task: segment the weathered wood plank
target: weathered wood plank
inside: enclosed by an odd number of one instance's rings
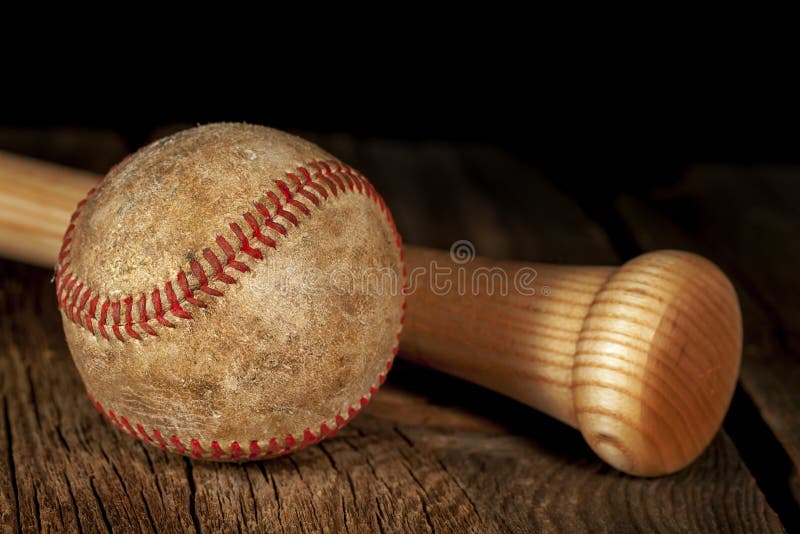
[[[48,272],[3,261],[0,265],[0,381],[5,424],[0,428],[6,454],[0,457],[0,514],[6,529],[73,531],[137,530],[190,531],[451,531],[455,532],[632,530],[689,531],[705,530],[782,531],[780,523],[723,433],[694,465],[677,475],[654,480],[632,478],[616,473],[594,457],[577,432],[510,400],[452,378],[400,362],[371,406],[336,438],[284,459],[240,466],[201,463],[151,450],[103,422],[86,398],[64,342]],[[472,239],[479,252],[506,257],[605,262],[615,261],[601,230],[587,220],[571,202],[530,169],[491,149],[353,141],[345,136],[321,139],[323,145],[369,174],[391,205],[408,240],[446,247],[454,239]],[[510,186],[523,187],[512,194],[493,185],[495,173]],[[537,193],[534,211],[524,198]]]
[[[242,466],[199,463],[149,449],[103,422],[85,397],[60,334],[47,271],[5,263],[2,291],[2,356],[3,401],[8,404],[9,450],[18,484],[2,493],[1,509],[14,510],[17,497],[23,529],[104,531],[108,528],[177,531],[193,530],[256,530],[268,528],[315,531],[494,531],[622,529],[781,529],[726,437],[721,436],[696,464],[676,476],[654,480],[638,479],[618,474],[593,457],[576,432],[518,404],[459,381],[407,365],[399,365],[390,395],[380,394],[363,415],[338,438],[285,459]],[[420,424],[419,413],[438,412],[469,398],[453,429],[439,416],[434,425]],[[409,424],[396,397],[408,390],[414,417]],[[496,410],[499,415],[485,428],[479,421]],[[7,478],[11,468],[4,459],[0,472]],[[428,402],[419,402],[423,391],[429,394]],[[380,406],[385,395],[389,407]]]

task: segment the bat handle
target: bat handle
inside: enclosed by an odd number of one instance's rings
[[[507,395],[579,429],[592,449],[609,464],[626,473],[652,477],[675,472],[692,462],[710,443],[727,411],[738,375],[742,348],[741,316],[737,297],[729,280],[715,265],[698,255],[677,251],[660,251],[642,255],[619,267],[577,267],[453,257],[449,253],[407,246],[410,292],[400,355]]]
[[[90,173],[0,152],[0,255],[40,266],[54,267],[63,236],[76,205],[97,182],[100,177]]]

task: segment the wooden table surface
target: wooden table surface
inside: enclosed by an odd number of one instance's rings
[[[677,475],[644,480],[617,473],[595,457],[576,431],[499,395],[429,370],[398,361],[385,386],[361,416],[335,438],[286,458],[242,465],[219,465],[194,461],[148,448],[104,422],[86,397],[63,337],[50,271],[0,260],[0,384],[2,415],[0,427],[0,528],[4,531],[208,531],[445,532],[720,531],[773,532],[800,528],[798,467],[800,456],[800,260],[797,234],[800,229],[800,168],[693,167],[678,183],[604,197],[559,183],[501,150],[483,146],[357,140],[345,135],[307,136],[365,173],[385,196],[406,242],[444,248],[459,239],[470,239],[482,256],[568,263],[616,264],[646,250],[675,247],[710,256],[732,277],[741,298],[745,320],[745,349],[740,385],[723,429],[699,460]],[[132,149],[113,132],[62,130],[24,131],[0,129],[0,148],[101,172]]]

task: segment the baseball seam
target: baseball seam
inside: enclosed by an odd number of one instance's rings
[[[204,309],[212,297],[223,297],[225,285],[236,284],[238,274],[249,271],[245,256],[262,261],[266,255],[253,245],[257,242],[268,248],[277,248],[276,237],[288,235],[287,225],[298,227],[302,220],[286,207],[291,206],[304,216],[311,216],[311,209],[297,197],[301,196],[316,207],[321,205],[320,196],[324,200],[349,192],[361,193],[376,202],[386,217],[402,255],[401,240],[390,212],[382,198],[364,176],[338,161],[318,161],[297,167],[297,173],[286,172],[286,180],[293,184],[294,192],[284,179],[274,181],[284,200],[271,191],[252,203],[255,212],[245,212],[240,220],[228,224],[238,243],[235,249],[230,239],[220,234],[215,239],[218,252],[210,245],[201,251],[207,265],[195,259],[160,286],[151,291],[114,299],[100,295],[70,271],[70,253],[75,223],[88,199],[95,194],[97,187],[91,189],[72,215],[62,243],[55,280],[58,305],[68,319],[97,337],[99,333],[107,341],[142,340],[143,335],[158,336],[155,326],[174,328],[179,319],[193,320],[191,307]],[[249,238],[244,234],[243,226],[252,232]]]
[[[220,289],[237,281],[234,275],[251,270],[243,261],[247,255],[254,260],[264,260],[265,255],[255,242],[269,248],[277,249],[277,237],[288,235],[287,225],[298,227],[302,219],[287,208],[291,206],[304,216],[311,216],[311,210],[298,196],[318,207],[325,201],[347,192],[363,194],[375,202],[387,218],[398,248],[404,282],[402,310],[391,356],[386,363],[386,369],[355,405],[348,405],[345,413],[339,413],[333,419],[321,422],[318,431],[306,427],[301,438],[290,434],[280,438],[247,441],[248,453],[237,440],[224,447],[216,441],[204,444],[197,439],[182,439],[176,435],[166,436],[157,429],[146,430],[142,424],[132,422],[126,417],[107,409],[88,392],[89,398],[101,414],[118,428],[147,443],[193,458],[223,461],[244,461],[283,455],[334,435],[365,407],[384,382],[397,352],[406,309],[407,274],[401,239],[391,214],[382,198],[364,176],[339,161],[313,161],[297,168],[295,172],[286,172],[286,180],[274,180],[283,200],[272,190],[252,203],[255,211],[243,213],[242,220],[230,222],[229,227],[238,241],[237,249],[223,235],[218,235],[215,242],[222,256],[210,247],[203,248],[203,257],[209,265],[206,269],[198,260],[191,260],[188,269],[180,269],[176,275],[148,294],[142,293],[135,298],[130,296],[114,300],[106,296],[102,297],[69,270],[72,234],[81,211],[87,202],[96,192],[103,179],[79,202],[64,236],[58,259],[55,284],[59,309],[69,320],[97,337],[98,333],[106,340],[123,342],[143,339],[143,335],[158,336],[157,325],[161,328],[175,328],[178,319],[189,320],[193,318],[190,307],[205,308],[210,297],[221,298],[226,294]],[[252,232],[249,238],[244,234],[243,226]],[[167,310],[161,294],[166,297]]]

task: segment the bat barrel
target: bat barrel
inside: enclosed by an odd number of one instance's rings
[[[631,474],[651,476],[675,472],[690,463],[704,450],[720,426],[735,387],[741,355],[741,318],[736,294],[726,276],[709,261],[687,252],[661,251],[643,255],[620,267],[570,267],[512,262],[494,262],[477,257],[464,264],[442,252],[410,248],[406,251],[410,272],[437,271],[438,275],[412,279],[401,355],[506,394],[578,428],[594,451],[612,466]],[[500,286],[503,275],[507,282],[505,294]],[[527,275],[529,284],[520,283]]]
[[[587,441],[599,456],[622,471],[645,476],[672,473],[686,466],[705,449],[719,428],[729,405],[738,375],[742,349],[741,313],[735,291],[726,276],[712,262],[693,254],[676,251],[657,251],[633,259],[612,275],[597,294],[585,318],[576,351],[572,372],[573,404],[579,428]]]

